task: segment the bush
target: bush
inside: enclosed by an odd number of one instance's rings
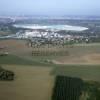
[[[15,80],[14,79],[14,72],[7,70],[3,69],[0,65],[0,80],[9,81]]]

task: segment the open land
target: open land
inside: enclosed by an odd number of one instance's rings
[[[26,45],[27,42],[24,40],[1,40],[0,45],[1,46],[6,46],[5,52],[6,51],[8,51],[10,55],[14,55],[21,58],[33,61],[44,62],[40,60],[50,59],[53,63],[60,64],[100,64],[100,45],[99,43],[95,44],[81,44],[83,45],[76,44],[72,46],[74,47],[67,46],[63,48],[64,47],[60,47],[42,48],[37,49],[35,48],[31,48]],[[40,49],[41,51],[45,51],[52,52],[54,51],[62,53],[63,51],[67,51],[65,53],[67,52],[68,54],[67,56],[66,54],[63,56],[41,56],[35,57],[37,56],[32,56],[32,51],[35,51]]]
[[[7,40],[0,40],[0,44],[1,48],[3,46],[7,47],[3,50],[9,52],[8,56],[0,56],[0,65],[1,65],[6,69],[8,69],[14,71],[15,75],[15,80],[11,82],[1,81],[0,82],[0,89],[3,91],[0,91],[0,100],[32,100],[33,97],[36,100],[50,100],[51,98],[52,93],[52,89],[54,85],[54,79],[56,75],[62,75],[74,77],[79,77],[85,80],[91,80],[100,82],[100,77],[99,79],[100,73],[100,44],[82,44],[84,45],[76,44],[72,46],[74,47],[67,46],[63,48],[58,48],[60,47],[54,48],[47,48],[45,49],[50,51],[49,52],[56,50],[57,51],[62,52],[62,50],[66,50],[68,53],[68,55],[62,56],[32,56],[31,52],[35,49],[33,48],[31,48],[26,45],[26,40],[16,40],[11,39]],[[43,50],[43,48],[39,48],[42,50]],[[46,62],[49,60],[51,62]]]
[[[12,82],[0,82],[0,89],[3,91],[0,91],[0,99],[3,100],[32,100],[32,98],[33,98],[37,100],[50,100],[51,98],[53,83],[54,79],[50,74],[50,73],[52,69],[52,68],[39,67],[25,66],[21,66],[11,65],[9,66],[5,66],[5,69],[8,69],[14,71],[16,73],[15,80]]]

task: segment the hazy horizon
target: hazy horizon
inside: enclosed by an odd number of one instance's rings
[[[71,15],[78,15],[83,16],[81,15],[94,16],[100,16],[100,13],[98,13],[100,8],[99,3],[100,5],[100,0],[73,0],[75,1],[71,0],[4,0],[0,0],[0,15],[41,15],[54,16]]]

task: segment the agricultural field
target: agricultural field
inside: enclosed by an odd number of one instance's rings
[[[52,100],[79,100],[80,97],[82,92],[83,91],[84,83],[81,79],[68,77],[62,76],[57,76],[56,79],[55,85],[53,89],[53,91]]]
[[[52,74],[56,75],[54,76],[59,75],[68,76],[80,78],[84,80],[91,80],[100,82],[100,65],[67,65],[65,66],[57,66],[53,69]]]
[[[61,47],[41,48],[32,48],[27,46],[27,41],[25,40],[19,40],[10,39],[6,40],[0,40],[0,47],[5,47],[4,49],[0,49],[0,53],[1,51],[6,52],[8,52],[8,55],[4,56],[0,56],[0,65],[4,68],[13,71],[15,74],[15,80],[11,82],[4,81],[0,81],[0,89],[3,91],[0,91],[0,100],[8,100],[8,95],[10,100],[30,100],[33,98],[36,100],[51,100],[52,90],[54,86],[55,82],[55,77],[59,75],[64,76],[81,78],[82,80],[89,81],[95,81],[100,82],[100,77],[99,79],[100,73],[100,45],[99,43],[95,44],[76,44],[72,46]],[[40,55],[31,55],[33,54],[31,53],[35,51],[39,51]],[[43,51],[44,53],[48,53],[47,55],[43,55]],[[42,56],[41,54],[40,52],[42,52]],[[55,53],[56,51],[56,55]]]
[[[23,65],[25,66],[11,65],[7,65],[3,67],[6,69],[12,70],[16,75],[15,78],[15,80],[11,82],[4,81],[0,81],[0,100],[32,100],[33,97],[36,100],[51,100],[52,89],[54,81],[54,77],[51,75],[50,74],[50,73],[52,69],[53,68],[47,67],[41,67],[40,65],[40,67],[27,66]]]
[[[52,100],[99,100],[100,98],[100,84],[99,82],[89,81],[83,81],[82,79],[74,77],[61,76],[57,76],[56,78],[55,85],[53,89],[53,91]]]
[[[55,47],[57,46],[49,48],[48,47],[46,48],[32,48],[27,46],[27,41],[25,40],[15,40],[11,39],[13,40],[1,40],[0,42],[0,46],[6,46],[6,47],[5,51],[9,52],[10,55],[15,55],[13,56],[21,57],[21,58],[33,61],[41,62],[46,63],[45,61],[48,60],[55,64],[83,64],[100,64],[100,45],[99,43],[95,44],[76,44],[72,46],[68,46],[70,45],[63,47],[65,48],[61,47]],[[39,56],[34,56],[36,55],[31,56],[33,55],[31,54],[35,52],[39,52]]]
[[[0,36],[5,36],[11,33],[8,31],[9,32],[0,31]]]

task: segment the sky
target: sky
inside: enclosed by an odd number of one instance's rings
[[[91,15],[96,16],[94,15],[98,16],[100,15],[99,10],[100,12],[100,0],[0,0],[0,15],[19,15],[17,14],[26,15],[52,15],[50,16],[55,15],[55,16],[58,15]]]

